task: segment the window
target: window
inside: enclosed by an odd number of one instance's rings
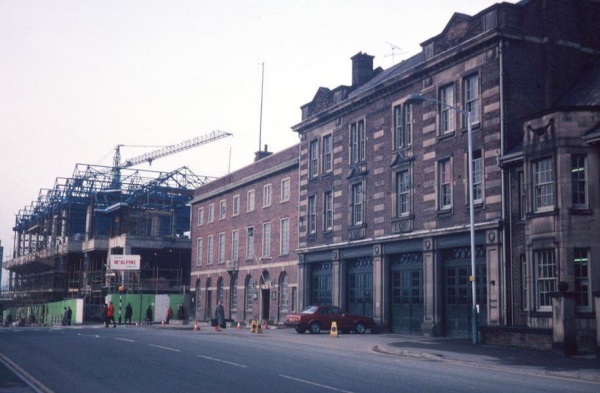
[[[253,190],[249,190],[247,193],[247,212],[249,212],[254,211],[255,207],[255,191]]]
[[[285,218],[281,220],[280,229],[280,255],[288,255],[289,253],[289,218]]]
[[[270,251],[271,247],[271,223],[269,222],[263,224],[263,239],[262,256],[266,258],[270,257],[271,255]]]
[[[405,148],[411,145],[412,133],[412,104],[405,104],[403,108],[401,104],[395,107],[394,108],[394,122],[395,148],[400,149]]]
[[[552,307],[551,298],[551,294],[557,291],[556,265],[554,257],[554,250],[549,249],[549,250],[534,251],[536,290],[536,306],[538,311],[551,311]]]
[[[207,263],[208,265],[212,265],[213,263],[213,246],[214,248],[213,240],[213,236],[211,235],[207,237],[208,244],[207,245]]]
[[[234,275],[231,279],[230,285],[231,295],[231,310],[234,314],[235,313],[237,312],[238,304],[238,294],[237,281],[237,277],[238,276]]]
[[[248,227],[247,230],[246,254],[246,259],[253,259],[254,257],[254,232],[253,227]]]
[[[350,163],[353,164],[361,163],[365,161],[365,152],[366,148],[365,133],[365,124],[364,120],[363,120],[350,124]]]
[[[452,186],[451,167],[451,163],[450,159],[445,159],[438,162],[438,193],[439,209],[441,210],[452,209]]]
[[[272,202],[272,188],[271,184],[268,184],[263,186],[263,207],[267,207],[271,206]]]
[[[253,309],[253,296],[254,292],[253,287],[251,280],[251,276],[247,275],[245,282],[245,311],[251,313]]]
[[[351,218],[351,222],[353,226],[361,225],[363,222],[363,187],[361,182],[356,184],[352,185],[351,196],[352,194]]]
[[[481,150],[473,150],[473,161],[472,166],[473,174],[472,185],[473,199],[474,203],[483,203],[483,194],[482,196],[483,188],[482,184],[483,176],[483,169],[482,165],[483,163]]]
[[[290,200],[290,178],[286,178],[281,180],[281,202],[285,202]]]
[[[552,164],[552,159],[548,158],[533,162],[534,178],[534,188],[535,194],[534,198],[536,211],[543,211],[552,210],[554,203],[554,178]]]
[[[396,173],[396,216],[399,217],[407,215],[410,213],[410,192],[411,188],[409,170],[404,170]]]
[[[217,286],[217,301],[221,301],[221,303],[224,299],[224,295],[223,280],[221,277],[218,279]]]
[[[224,263],[225,259],[225,233],[219,233],[218,248],[218,263],[220,264]]]
[[[198,219],[197,224],[198,226],[202,226],[204,223],[204,209],[205,208],[201,207],[199,208],[198,209]]]
[[[239,246],[239,232],[237,229],[232,231],[232,241],[231,260],[233,261],[237,261],[239,256],[238,254]]]
[[[240,209],[240,197],[239,195],[235,195],[234,197],[233,195],[232,205],[233,203],[232,211],[232,215],[235,216],[239,215]]]
[[[333,152],[332,135],[325,135],[323,138],[323,173],[328,173],[332,171],[332,165],[333,161],[332,156]]]
[[[522,310],[529,310],[529,282],[528,284],[529,277],[527,267],[527,263],[525,255],[522,254],[520,257],[521,277],[521,302]]]
[[[307,222],[307,230],[309,234],[314,234],[316,231],[316,196],[312,195],[312,196],[308,197],[308,201]]]
[[[572,191],[572,206],[575,208],[587,208],[587,196],[586,173],[586,161],[584,155],[573,155],[571,158]]]
[[[280,290],[279,288],[280,296],[280,311],[283,312],[288,312],[289,302],[289,280],[287,274],[283,273],[282,274],[280,281]]]
[[[314,140],[310,142],[309,149],[309,177],[316,177],[318,174],[318,166],[319,144],[319,140]]]
[[[518,182],[519,204],[519,217],[522,221],[526,219],[526,215],[527,197],[525,190],[525,186],[524,171],[522,170],[517,171]]]
[[[443,135],[451,133],[455,131],[455,115],[454,102],[454,84],[450,84],[445,86],[440,89],[440,96],[439,100],[441,101],[440,108],[440,135]]]
[[[202,266],[203,258],[202,259],[203,251],[203,240],[202,238],[198,238],[197,241],[197,257],[196,266]]]
[[[476,74],[467,77],[464,81],[464,87],[465,111],[470,112],[471,114],[471,123],[472,125],[480,123],[480,108],[479,85],[479,76]]]
[[[575,248],[574,253],[574,270],[575,286],[574,290],[576,297],[576,306],[578,311],[592,311],[589,271],[589,262],[588,249],[584,248]]]
[[[210,204],[209,207],[208,218],[208,222],[210,223],[214,222],[215,214],[215,208],[214,204]]]
[[[328,191],[324,193],[323,210],[323,227],[324,231],[332,231],[333,225],[333,191]]]
[[[220,204],[219,219],[222,220],[226,218],[226,201],[221,199]]]

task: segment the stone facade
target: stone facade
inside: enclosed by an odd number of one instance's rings
[[[499,3],[473,16],[455,14],[441,33],[422,43],[422,52],[386,70],[372,69],[372,57],[362,52],[352,57],[352,85],[318,89],[314,99],[302,107],[302,121],[292,129],[300,135],[299,304],[332,303],[347,310],[373,316],[383,331],[467,337],[473,333],[474,308],[478,325],[548,328],[552,318],[545,299],[558,280],[566,280],[575,287],[600,285],[600,276],[589,268],[598,252],[591,239],[599,233],[594,218],[598,204],[598,190],[587,179],[597,179],[598,162],[596,142],[581,138],[598,124],[598,100],[586,103],[584,111],[557,111],[558,106],[594,62],[600,60],[600,32],[593,20],[600,15],[598,2],[532,0],[515,4]],[[586,206],[574,212],[569,203],[572,175],[571,158],[575,151],[585,156]],[[473,144],[474,258],[471,254],[468,159],[469,128]],[[587,280],[575,274],[573,251],[579,253],[585,248]],[[536,174],[550,176],[547,184],[532,185],[533,165],[542,165]],[[536,257],[549,266],[548,277],[536,277]],[[557,198],[537,212],[531,205],[536,198]],[[463,113],[470,112],[471,128]],[[538,160],[550,156],[551,162]],[[541,305],[531,308],[541,298]]]

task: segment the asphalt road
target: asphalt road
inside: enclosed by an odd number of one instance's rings
[[[371,351],[377,340],[377,335],[342,335],[336,339],[326,335],[297,334],[292,330],[270,330],[262,334],[252,334],[247,330],[229,329],[220,333],[204,328],[198,332],[129,327],[125,328],[72,327],[57,328],[0,329],[0,354],[26,373],[28,378],[39,387],[39,391],[70,392],[233,392],[497,392],[596,392],[599,385],[589,383],[467,367],[450,363],[433,362],[382,355]]]

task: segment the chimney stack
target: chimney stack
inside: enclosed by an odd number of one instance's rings
[[[369,80],[370,80],[373,75],[373,62],[374,56],[371,56],[365,53],[360,52],[351,58],[352,62],[352,87],[356,87],[363,84]]]

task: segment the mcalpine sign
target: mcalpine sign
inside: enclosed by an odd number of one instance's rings
[[[111,255],[109,262],[109,270],[140,270],[140,262],[141,258],[140,255]]]

